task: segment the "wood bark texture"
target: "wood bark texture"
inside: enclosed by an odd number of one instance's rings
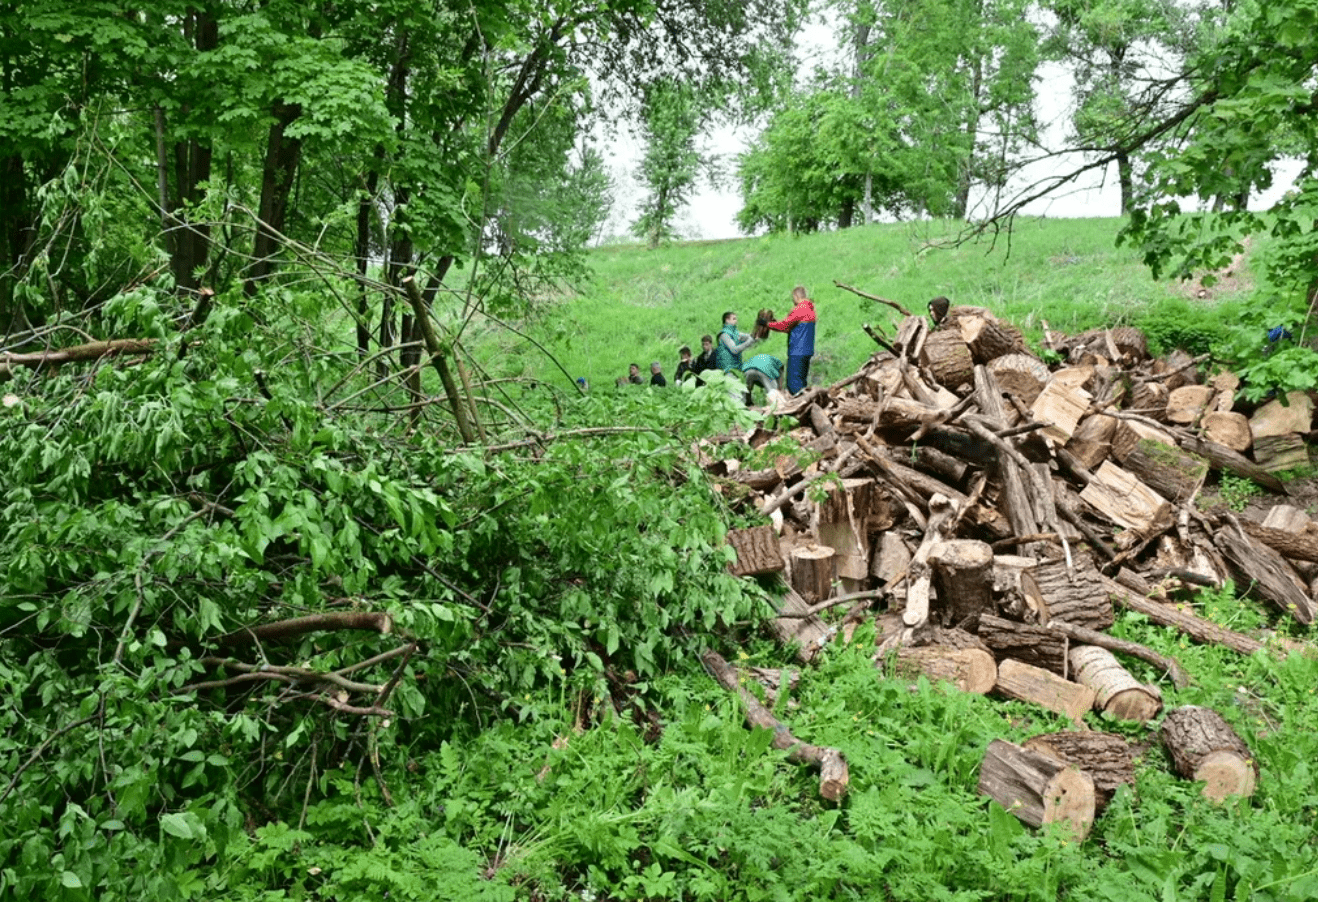
[[[1101,814],[1111,801],[1116,791],[1123,785],[1134,786],[1134,753],[1126,741],[1119,735],[1094,731],[1066,731],[1039,735],[1028,740],[1022,745],[1025,749],[1052,756],[1063,762],[1076,767],[1092,779],[1095,789],[1096,815]]]
[[[1185,779],[1204,782],[1203,795],[1214,802],[1233,796],[1249,796],[1253,794],[1259,773],[1258,765],[1248,747],[1217,712],[1209,708],[1197,706],[1183,706],[1169,712],[1162,723],[1160,735],[1171,756],[1176,772]]]
[[[1076,841],[1084,840],[1091,828],[1095,814],[1095,790],[1093,780],[1078,769],[1052,756],[1029,750],[1002,740],[993,740],[986,751],[979,775],[978,791],[996,801],[1026,824],[1035,827],[1053,823],[1062,823]]]

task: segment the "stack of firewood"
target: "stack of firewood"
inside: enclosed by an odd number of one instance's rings
[[[982,308],[953,307],[941,324],[908,314],[892,338],[868,331],[883,348],[858,372],[828,388],[814,388],[772,410],[744,440],[753,447],[791,448],[760,468],[742,467],[719,439],[702,445],[703,462],[732,502],[764,517],[764,525],[731,532],[738,574],[780,574],[788,587],[772,629],[804,662],[869,619],[878,624],[877,665],[897,674],[921,674],[972,691],[1032,702],[1074,720],[1078,732],[1038,737],[1022,746],[999,741],[986,750],[980,788],[1030,824],[1064,820],[1081,836],[1113,792],[1133,774],[1132,751],[1118,735],[1084,731],[1089,711],[1122,720],[1150,722],[1162,712],[1158,682],[1142,683],[1122,665],[1122,658],[1140,658],[1177,687],[1191,679],[1174,659],[1107,634],[1118,605],[1160,624],[1249,655],[1265,646],[1264,640],[1224,628],[1194,614],[1187,594],[1231,580],[1306,626],[1313,619],[1318,578],[1318,530],[1301,510],[1278,504],[1263,524],[1195,504],[1210,472],[1226,470],[1284,496],[1275,473],[1303,461],[1313,404],[1301,393],[1246,416],[1236,410],[1237,378],[1225,372],[1203,380],[1200,360],[1181,354],[1151,360],[1143,334],[1125,327],[1065,337],[1045,328],[1045,343],[1063,362],[1050,366],[1028,352],[1019,331]],[[1176,769],[1213,797],[1252,793],[1258,769],[1245,746],[1219,714],[1187,707],[1165,714],[1159,731]],[[1297,643],[1273,641],[1272,647],[1285,654]]]

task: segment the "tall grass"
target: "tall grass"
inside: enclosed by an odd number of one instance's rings
[[[698,352],[700,335],[717,333],[724,310],[738,312],[744,330],[757,310],[767,307],[785,316],[793,286],[804,284],[815,301],[820,318],[811,381],[828,384],[852,372],[878,348],[860,327],[867,322],[889,331],[899,317],[893,309],[834,286],[836,282],[900,303],[913,312],[923,312],[930,297],[945,295],[955,303],[985,306],[1024,329],[1031,340],[1039,340],[1044,319],[1055,329],[1067,331],[1127,323],[1168,303],[1199,311],[1206,305],[1180,284],[1154,281],[1134,250],[1114,247],[1121,219],[1037,219],[1021,219],[1009,233],[957,244],[961,223],[945,221],[876,225],[829,233],[676,244],[650,251],[640,246],[615,246],[593,250],[588,261],[595,277],[547,307],[554,330],[535,325],[549,348],[570,372],[601,388],[627,372],[627,363],[660,361],[670,377],[684,343]],[[513,355],[525,373],[561,380],[542,359]],[[785,339],[775,334],[763,350],[785,356]]]

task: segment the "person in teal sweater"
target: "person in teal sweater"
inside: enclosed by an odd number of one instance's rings
[[[737,331],[737,316],[735,312],[729,311],[723,315],[723,327],[719,334],[715,349],[715,367],[726,373],[734,370],[740,370],[742,366],[741,356],[743,351],[757,343],[757,339],[750,335]]]
[[[780,359],[768,354],[758,354],[746,361],[742,367],[746,382],[746,402],[749,407],[753,402],[753,389],[757,386],[763,388],[766,394],[775,388],[781,391],[783,387],[783,363]]]

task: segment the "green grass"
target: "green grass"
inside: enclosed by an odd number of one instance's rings
[[[566,299],[554,300],[544,308],[555,326],[546,343],[571,374],[586,376],[596,388],[609,386],[633,362],[660,361],[671,377],[683,343],[699,351],[700,335],[717,333],[724,310],[736,311],[745,330],[758,309],[768,306],[781,316],[789,310],[791,287],[805,284],[817,304],[819,324],[811,381],[829,383],[853,373],[877,348],[860,327],[866,322],[888,329],[900,318],[895,310],[834,286],[835,281],[899,303],[920,314],[931,297],[944,294],[956,304],[982,305],[1022,328],[1037,343],[1045,318],[1055,330],[1068,331],[1129,323],[1150,312],[1166,309],[1160,336],[1222,301],[1187,300],[1182,285],[1154,281],[1134,250],[1114,247],[1120,219],[1063,220],[1029,219],[1018,222],[1011,234],[955,245],[959,223],[937,222],[877,225],[830,233],[677,244],[651,251],[639,246],[612,246],[591,251],[588,264],[596,276]],[[545,362],[530,355],[516,357],[527,374],[560,379]],[[772,336],[765,351],[785,356],[785,338]]]

